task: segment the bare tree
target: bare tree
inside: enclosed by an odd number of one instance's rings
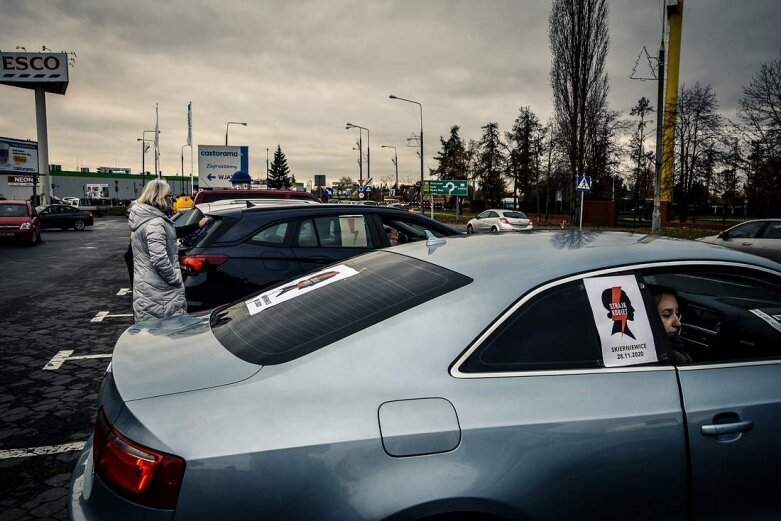
[[[772,156],[781,156],[781,56],[775,60],[767,64],[762,65],[759,72],[753,76],[751,82],[743,90],[743,95],[739,102],[738,115],[748,126],[752,137],[751,141],[760,142]]]
[[[587,167],[587,151],[590,146],[589,140],[605,134],[598,129],[600,118],[605,116],[607,107],[608,77],[605,71],[605,63],[609,45],[608,20],[608,9],[606,0],[554,0],[549,19],[549,36],[552,59],[550,78],[553,94],[556,121],[564,142],[571,175],[585,174]],[[595,168],[590,170],[599,177],[605,173]],[[594,158],[603,157],[595,153]]]
[[[739,103],[738,115],[745,124],[746,142],[746,197],[753,216],[776,216],[781,199],[781,56],[774,61],[762,65],[759,72],[753,76],[748,86],[744,88],[743,96]]]
[[[703,195],[705,191],[701,167],[707,151],[719,137],[722,125],[722,117],[717,113],[718,105],[716,94],[709,85],[703,87],[698,82],[692,87],[682,86],[676,108],[676,140],[678,172],[676,178],[674,194],[679,206],[679,219],[684,223],[688,217],[688,205],[693,202],[697,202],[698,195]]]

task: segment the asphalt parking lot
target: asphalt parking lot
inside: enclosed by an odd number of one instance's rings
[[[95,414],[97,393],[116,339],[132,322],[131,296],[123,254],[130,238],[126,218],[104,218],[96,220],[95,226],[82,232],[53,230],[43,232],[43,243],[35,247],[0,244],[0,369],[0,521],[67,518],[67,492],[71,472],[81,447],[91,433]]]

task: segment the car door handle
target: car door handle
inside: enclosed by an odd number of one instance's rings
[[[729,434],[735,434],[745,432],[753,428],[753,420],[746,420],[732,423],[719,424],[703,425],[701,429],[702,434],[708,436],[715,436]]]
[[[749,246],[752,245],[752,242],[742,242],[741,245],[745,246]]]
[[[307,260],[316,263],[326,263],[331,262],[331,258],[323,256],[311,256],[307,258]]]

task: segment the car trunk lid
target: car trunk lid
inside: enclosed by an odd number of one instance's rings
[[[167,319],[143,321],[127,329],[118,340],[113,354],[112,371],[118,391],[124,401],[128,401],[231,384],[249,378],[260,370],[262,366],[241,360],[222,347],[211,332],[208,315],[198,316],[185,315]]]

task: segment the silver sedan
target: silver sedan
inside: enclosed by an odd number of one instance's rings
[[[297,520],[598,519],[781,518],[776,492],[781,452],[781,266],[766,259],[700,243],[619,233],[563,231],[433,239],[364,254],[202,315],[136,323],[119,338],[100,395],[96,428],[73,472],[69,510],[72,519],[293,519]]]

